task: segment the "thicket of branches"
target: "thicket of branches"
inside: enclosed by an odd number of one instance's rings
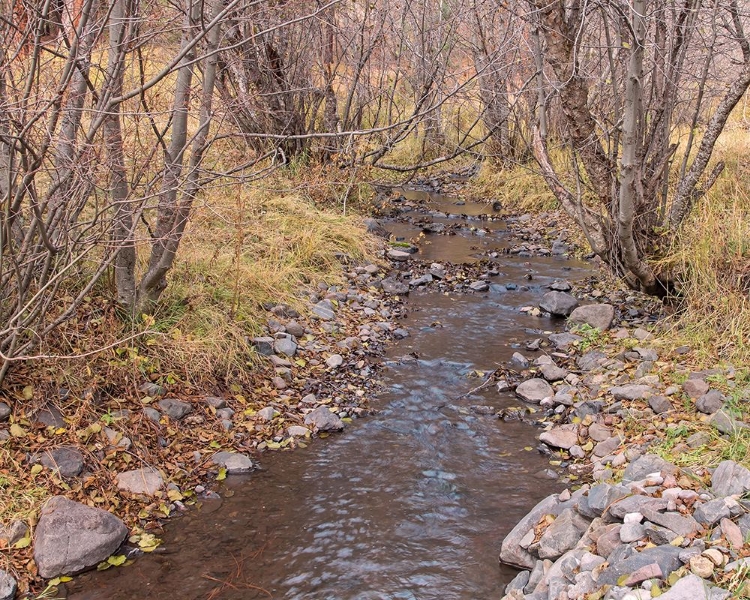
[[[506,4],[493,0],[297,0],[184,0],[168,3],[139,0],[0,0],[0,353],[0,382],[13,362],[43,350],[51,331],[72,317],[90,294],[110,295],[126,320],[150,311],[165,288],[196,198],[216,180],[249,181],[273,167],[302,158],[349,167],[362,164],[404,172],[444,162],[464,153],[493,160],[498,167],[533,159],[564,209],[582,226],[594,251],[634,286],[661,295],[673,284],[650,261],[721,172],[722,165],[709,166],[714,146],[731,113],[750,85],[750,43],[747,37],[747,0],[531,0]],[[390,160],[394,147],[417,139],[420,150],[410,165]],[[551,147],[562,148],[565,165],[550,160]]]

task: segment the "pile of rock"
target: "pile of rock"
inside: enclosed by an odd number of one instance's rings
[[[647,600],[658,595],[668,600],[693,599],[720,600],[730,597],[730,592],[713,586],[713,580],[750,567],[750,546],[744,542],[750,535],[750,503],[742,498],[750,489],[750,471],[731,461],[724,461],[713,473],[710,489],[701,488],[698,481],[680,472],[678,468],[654,455],[644,455],[630,464],[619,484],[601,483],[547,497],[522,519],[503,541],[500,562],[523,569],[507,587],[505,600],[572,600],[591,596],[608,600]]]

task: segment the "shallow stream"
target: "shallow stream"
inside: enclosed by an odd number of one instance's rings
[[[391,347],[382,376],[385,391],[376,402],[379,414],[356,422],[343,433],[290,453],[261,455],[262,471],[228,480],[221,501],[208,502],[167,527],[162,552],[141,557],[132,566],[77,577],[70,597],[77,600],[188,599],[250,599],[254,598],[356,600],[412,599],[417,600],[498,599],[514,572],[497,565],[501,539],[539,499],[559,489],[545,458],[535,451],[537,430],[523,422],[504,422],[484,413],[483,405],[497,409],[519,405],[511,394],[499,394],[494,386],[461,398],[484,381],[472,371],[488,372],[507,361],[520,344],[539,335],[532,328],[552,328],[556,324],[521,314],[518,307],[534,303],[554,279],[575,279],[591,273],[587,265],[560,258],[525,258],[500,254],[494,283],[518,285],[518,290],[468,295],[412,292],[405,323],[412,335]],[[451,198],[439,197],[435,206],[425,211],[437,220],[460,224],[457,235],[430,235],[418,258],[429,261],[471,262],[479,252],[508,247],[510,233],[496,220],[479,235],[471,229],[486,206],[456,206],[455,216],[450,216]],[[413,225],[390,223],[396,236],[409,236]]]

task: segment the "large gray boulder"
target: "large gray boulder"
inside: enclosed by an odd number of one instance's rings
[[[535,378],[525,381],[516,387],[515,393],[518,397],[527,402],[531,403],[538,404],[544,399],[548,397],[554,396],[554,391],[551,385],[543,379],[539,378]]]
[[[539,304],[541,309],[555,316],[562,317],[568,317],[578,305],[577,299],[571,295],[564,292],[552,291],[545,294]]]
[[[604,331],[610,328],[613,322],[615,315],[615,309],[612,305],[606,304],[595,304],[578,307],[570,314],[569,322],[574,325],[585,324]]]
[[[128,529],[121,520],[107,511],[90,507],[70,500],[62,496],[54,496],[44,506],[35,532],[34,547],[34,557],[40,576],[47,579],[61,575],[74,574],[96,565],[110,556],[120,545],[127,535]]]

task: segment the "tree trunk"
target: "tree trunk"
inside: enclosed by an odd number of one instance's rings
[[[108,154],[110,174],[110,203],[114,213],[111,236],[112,251],[117,254],[114,261],[115,279],[118,303],[132,312],[136,297],[135,276],[136,257],[133,227],[133,212],[124,158],[120,108],[119,103],[111,107],[103,124],[103,134]],[[129,39],[129,22],[132,11],[130,0],[115,0],[110,16],[109,33],[110,44],[109,48],[108,67],[112,95],[118,97],[122,94],[124,69]]]
[[[212,105],[216,79],[221,28],[218,22],[208,33],[203,75],[202,95],[198,129],[193,138],[188,171],[182,186],[183,190],[179,205],[176,200],[177,192],[177,183],[170,189],[172,202],[164,206],[164,212],[159,214],[159,222],[163,223],[164,237],[156,240],[153,249],[149,268],[139,284],[138,295],[138,312],[147,311],[160,297],[167,284],[166,276],[173,266],[175,257],[191,213],[193,202],[200,188],[200,170],[204,155],[209,145],[209,133],[213,115]],[[224,0],[213,0],[209,5],[211,15],[209,21],[221,12]],[[185,106],[185,118],[177,132],[184,141],[187,111],[187,105],[181,105],[176,102],[176,106]],[[182,170],[183,147],[178,154],[180,158],[179,171]],[[187,75],[182,83],[187,81]]]
[[[645,48],[646,25],[644,16],[648,7],[647,0],[633,0],[631,12],[634,37],[631,49],[626,83],[622,133],[622,153],[620,163],[620,179],[618,220],[617,235],[624,267],[636,278],[647,292],[656,293],[657,283],[652,269],[642,260],[635,241],[633,229],[637,205],[642,205],[641,154],[645,123],[643,109],[643,63]]]

